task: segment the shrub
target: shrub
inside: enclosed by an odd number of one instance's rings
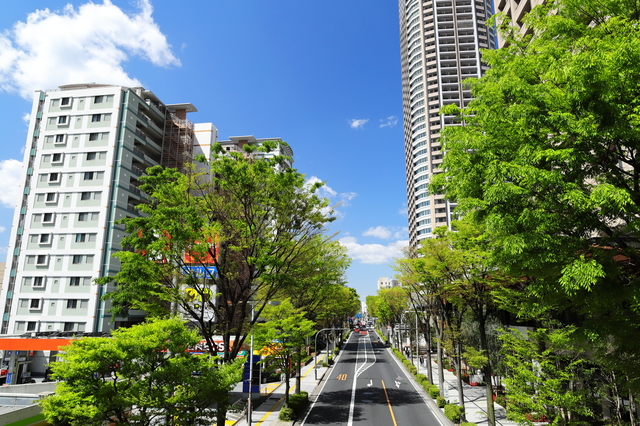
[[[328,363],[325,361],[322,362],[322,367],[328,367]]]
[[[333,357],[330,354],[327,358],[327,364],[329,365],[333,365],[334,363]]]
[[[445,408],[445,407],[447,404],[447,402],[444,397],[440,396],[437,396],[436,401],[438,407],[441,408]]]
[[[459,425],[462,426],[478,426],[474,423],[468,422],[463,422]]]
[[[444,370],[448,370],[450,367],[450,360],[447,358],[443,358],[442,361],[442,366]]]
[[[414,375],[418,374],[417,373],[417,369],[414,365],[410,365],[408,368],[409,371]]]
[[[333,351],[335,355],[338,355],[340,351],[340,348],[336,346]]]
[[[496,403],[504,408],[506,408],[507,401],[505,396],[503,395],[497,395],[495,401]]]
[[[289,407],[294,411],[295,415],[300,415],[308,403],[308,392],[303,391],[298,394],[294,394],[290,395],[289,400]]]
[[[423,387],[424,389],[428,391],[428,390],[431,385],[428,380],[428,379],[424,378],[426,379],[420,381],[420,383]]]
[[[462,409],[459,405],[455,404],[448,404],[444,406],[444,413],[446,417],[454,423],[459,423],[462,415]]]
[[[428,390],[428,392],[431,398],[436,399],[439,395],[440,397],[440,391],[438,386],[436,385],[431,385]]]
[[[291,421],[295,420],[295,413],[293,409],[284,407],[280,410],[278,418],[282,421]]]
[[[419,373],[421,374],[416,374],[415,377],[418,382],[421,383],[425,380],[427,380],[427,377],[423,374]]]

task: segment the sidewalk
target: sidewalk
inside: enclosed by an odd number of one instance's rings
[[[285,382],[274,383],[262,384],[261,386],[260,397],[265,400],[254,408],[252,416],[252,426],[264,426],[291,425],[293,422],[283,422],[278,419],[279,411],[284,406]],[[313,361],[307,365],[302,367],[301,378],[301,390],[308,392],[310,397],[317,386],[321,381],[329,367],[322,367],[322,363],[328,354],[324,353],[318,355],[317,360],[317,374],[314,370],[316,363]],[[229,426],[247,426],[246,409],[239,412],[228,412],[226,423]],[[242,384],[240,383],[233,391],[234,397],[234,401],[246,402],[246,399],[242,399]],[[290,381],[290,393],[295,393],[296,379],[293,378]],[[256,401],[258,396],[254,395],[252,400]],[[316,373],[318,380],[315,380]]]
[[[480,426],[484,426],[488,425],[486,413],[487,406],[486,387],[482,386],[471,386],[463,382],[463,389],[466,417],[466,421]],[[443,397],[451,403],[458,403],[459,397],[457,386],[457,378],[453,373],[445,369],[443,374],[444,378],[444,393]],[[500,405],[494,403],[495,418],[497,426],[517,426],[517,423],[506,419],[506,410]],[[433,380],[435,384],[439,384],[438,365],[432,361],[432,368]],[[418,361],[418,372],[427,376],[427,366],[420,366]],[[416,361],[414,360],[414,366]]]

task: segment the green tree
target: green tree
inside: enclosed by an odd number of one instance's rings
[[[244,152],[225,153],[219,145],[214,146],[208,173],[196,173],[195,166],[190,173],[183,174],[174,169],[149,168],[140,188],[151,197],[152,203],[137,206],[145,214],[141,217],[123,219],[129,234],[123,240],[123,246],[131,249],[115,254],[122,262],[121,270],[115,276],[99,279],[100,284],[118,283],[105,297],[112,302],[112,313],[125,316],[129,309],[141,309],[153,316],[167,316],[175,308],[198,328],[212,355],[218,352],[212,337],[222,335],[226,350],[224,356],[226,361],[235,359],[249,327],[264,307],[290,279],[300,257],[324,230],[324,224],[333,219],[322,211],[328,202],[313,194],[318,185],[306,187],[303,175],[295,170],[281,167],[284,157],[266,155],[276,147],[274,143],[266,142],[259,148],[246,147]],[[250,300],[258,295],[262,303],[255,307],[256,314],[252,320]],[[203,273],[193,270],[192,266],[212,267]]]
[[[267,321],[256,325],[255,336],[256,343],[268,357],[272,361],[272,365],[279,367],[285,375],[285,399],[287,407],[289,406],[289,397],[290,387],[289,380],[293,363],[300,361],[301,349],[306,343],[306,339],[314,334],[314,323],[306,319],[304,311],[294,308],[289,299],[285,299],[278,305],[266,307],[263,313],[263,317]],[[299,384],[295,393],[301,392]]]
[[[507,366],[509,370],[509,376],[505,379],[507,396],[507,417],[521,424],[530,425],[545,418],[551,425],[576,425],[593,424],[597,419],[590,409],[594,404],[591,390],[581,385],[590,374],[590,369],[585,362],[584,354],[575,352],[571,341],[575,328],[570,327],[557,330],[539,329],[528,331],[526,337],[518,331],[513,330],[503,333],[501,337],[504,343],[503,349]]]
[[[76,340],[64,348],[59,356],[60,360],[51,364],[54,379],[60,380],[56,387],[56,393],[40,401],[45,418],[53,425],[102,426],[111,422],[120,425],[151,425],[161,423],[171,425],[210,425],[215,417],[215,406],[229,404],[229,392],[241,378],[241,363],[220,365],[215,358],[208,355],[196,355],[186,351],[201,341],[196,331],[186,329],[182,320],[174,319],[156,320],[129,328],[115,330],[110,338],[100,338],[88,337]]]
[[[468,82],[474,96],[467,108],[460,110],[453,106],[443,109],[444,115],[457,113],[462,125],[446,128],[441,139],[446,155],[442,174],[435,176],[431,189],[457,201],[460,209],[485,225],[488,233],[497,240],[492,256],[500,270],[523,279],[503,305],[524,319],[557,319],[581,326],[579,331],[590,343],[608,342],[607,356],[618,360],[618,376],[629,376],[629,392],[638,395],[638,371],[629,362],[640,350],[636,336],[640,330],[640,256],[638,234],[640,223],[640,85],[640,13],[635,3],[624,0],[558,0],[536,8],[529,14],[526,22],[533,34],[526,36],[506,29],[507,48],[482,53],[490,69],[482,78]]]

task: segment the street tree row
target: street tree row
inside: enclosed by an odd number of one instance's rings
[[[246,146],[239,152],[227,152],[218,144],[214,145],[210,162],[200,155],[183,171],[156,166],[148,168],[139,188],[149,197],[149,202],[139,204],[140,217],[122,219],[128,233],[122,241],[123,250],[117,253],[121,266],[119,273],[98,279],[98,284],[106,287],[104,299],[115,319],[136,319],[132,314],[142,312],[147,319],[182,318],[188,328],[195,330],[207,359],[219,356],[220,367],[234,364],[243,344],[270,302],[285,301],[296,314],[305,317],[304,338],[316,327],[337,323],[360,310],[356,292],[346,286],[345,273],[350,263],[345,249],[327,233],[326,226],[335,219],[327,200],[315,193],[322,183],[306,184],[304,175],[286,165],[288,158],[275,154],[278,142],[268,141],[258,147]],[[54,368],[54,378],[68,380],[66,363],[76,361],[71,348]],[[217,425],[224,425],[229,398],[219,398],[215,401]],[[176,357],[174,349],[164,352],[166,361]],[[68,418],[69,424],[87,424],[80,420]],[[74,403],[73,397],[51,401]],[[223,337],[222,351],[216,343],[217,336]],[[136,403],[132,413],[143,408]],[[298,336],[290,339],[298,345]],[[173,421],[180,425],[179,415]],[[130,422],[121,424],[150,424]]]

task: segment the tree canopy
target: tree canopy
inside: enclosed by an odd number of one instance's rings
[[[215,404],[228,404],[229,392],[241,378],[241,363],[218,365],[216,359],[207,354],[199,355],[188,352],[201,340],[196,331],[187,329],[180,319],[155,320],[129,328],[121,328],[112,332],[112,337],[86,337],[74,341],[61,352],[58,361],[51,364],[54,379],[60,380],[56,387],[56,393],[40,401],[46,420],[53,425],[102,426],[111,422],[120,425],[144,426],[158,424],[162,421],[169,425],[211,425],[215,418]]]
[[[118,285],[105,296],[112,302],[114,315],[125,315],[129,309],[141,309],[153,316],[168,316],[174,308],[197,326],[213,355],[217,350],[213,342],[213,335],[222,335],[225,342],[225,359],[233,360],[246,336],[251,308],[248,302],[258,294],[261,302],[256,308],[257,314],[285,286],[292,282],[307,252],[314,249],[326,223],[334,219],[326,213],[327,200],[317,196],[314,191],[322,184],[306,185],[304,176],[294,169],[283,167],[285,157],[270,154],[277,147],[272,141],[257,148],[246,146],[243,152],[226,152],[218,145],[214,146],[210,163],[199,157],[201,163],[186,173],[160,167],[149,168],[140,188],[151,197],[152,202],[138,205],[143,217],[123,219],[128,233],[122,245],[130,249],[116,254],[121,261],[121,270],[115,276],[102,278],[99,282],[105,284],[113,281]]]

